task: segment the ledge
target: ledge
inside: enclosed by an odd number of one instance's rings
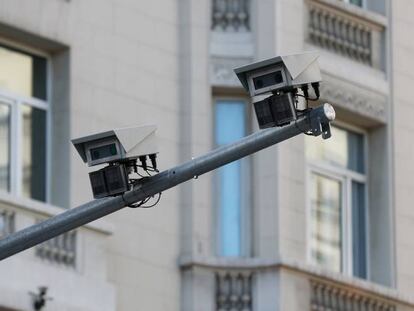
[[[0,204],[5,204],[6,206],[10,206],[14,208],[34,213],[43,216],[49,217],[57,215],[65,211],[65,209],[61,208],[45,203],[28,198],[18,197],[8,193],[0,191]],[[83,226],[84,228],[98,232],[107,235],[111,235],[114,230],[114,226],[111,224],[103,220],[97,220],[93,222]]]
[[[368,294],[375,295],[387,300],[414,308],[414,299],[401,294],[398,290],[357,278],[330,271],[314,266],[295,261],[282,259],[277,259],[273,260],[269,259],[253,258],[233,258],[195,257],[183,257],[179,259],[179,266],[183,269],[189,269],[195,267],[207,269],[246,270],[252,270],[261,271],[270,269],[281,270],[287,270],[307,276],[309,278],[317,278],[332,282],[342,286],[352,287],[354,289],[362,291]]]

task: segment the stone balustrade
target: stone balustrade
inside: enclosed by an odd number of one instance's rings
[[[96,256],[96,248],[100,249],[105,240],[108,235],[112,234],[112,226],[103,220],[99,220],[81,227],[73,231],[67,232],[34,247],[25,252],[24,258],[32,258],[34,257],[43,262],[45,267],[49,266],[51,263],[64,269],[71,268],[76,273],[78,265],[82,265],[85,260],[89,261]],[[32,200],[14,196],[6,193],[0,193],[0,239],[9,234],[16,232],[33,225],[48,218],[62,213],[63,209],[52,205]],[[88,248],[83,247],[78,241],[83,241],[88,238]],[[83,254],[80,257],[79,253]]]
[[[311,310],[314,311],[386,311],[392,311],[396,310],[396,306],[378,297],[373,296],[360,292],[355,289],[347,289],[347,288],[318,280],[311,280]]]
[[[193,300],[206,306],[206,310],[227,311],[240,311],[263,310],[271,304],[279,304],[279,309],[293,311],[305,310],[320,311],[414,311],[414,300],[393,288],[387,287],[368,281],[325,270],[318,267],[290,260],[268,260],[257,258],[239,258],[189,257],[180,259],[181,268],[185,274],[185,278],[193,287],[196,283],[199,287],[194,288]],[[298,291],[297,295],[292,293]]]
[[[4,210],[0,210],[0,238],[4,237],[9,234],[14,232],[15,230],[15,213],[12,211],[6,209]]]
[[[229,310],[234,311],[252,311],[252,276],[253,272],[249,270],[221,270],[216,272],[215,276],[216,280],[216,311],[225,311]]]
[[[369,66],[379,69],[383,69],[383,64],[384,54],[382,41],[385,31],[385,19],[374,13],[368,12],[359,12],[364,10],[337,1],[327,0],[307,0],[308,14],[308,23],[307,40],[311,43]]]
[[[212,28],[214,31],[227,32],[245,32],[250,30],[250,0],[213,0],[212,5]]]
[[[74,267],[76,263],[76,247],[77,235],[76,231],[70,231],[56,237],[43,243],[36,246],[35,251],[36,256],[40,257],[41,259],[56,263]]]

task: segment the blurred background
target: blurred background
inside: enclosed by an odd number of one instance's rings
[[[70,139],[113,128],[147,124],[157,124],[160,150],[158,157],[160,169],[166,169],[258,130],[257,122],[250,101],[233,72],[234,68],[260,59],[317,49],[323,77],[320,101],[333,104],[338,114],[330,141],[302,135],[165,192],[159,204],[151,209],[125,209],[0,262],[0,310],[79,310],[90,311],[167,310],[268,311],[339,310],[375,311],[414,310],[414,181],[413,104],[411,90],[414,80],[414,35],[414,1],[407,0],[0,0],[0,238],[92,199],[87,168],[70,143]],[[33,302],[47,296],[43,309]],[[47,287],[46,295],[41,295],[41,286]]]

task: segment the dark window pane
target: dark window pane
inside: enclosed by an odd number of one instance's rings
[[[365,173],[364,160],[364,148],[363,135],[356,133],[348,131],[347,133],[348,149],[348,168],[352,170],[356,171],[360,173]]]
[[[28,197],[42,201],[45,201],[46,197],[46,111],[25,105],[22,107],[23,113],[23,151],[22,155],[23,167],[23,194]]]
[[[0,103],[0,190],[10,191],[10,107],[4,103]]]
[[[352,243],[353,247],[353,275],[362,278],[367,278],[367,266],[366,249],[367,245],[366,236],[366,218],[365,195],[365,185],[357,182],[352,182],[352,227],[353,239]]]
[[[47,99],[47,63],[46,59],[41,57],[35,56],[33,56],[32,85],[32,96],[40,99],[45,100]]]
[[[350,3],[356,5],[360,7],[362,7],[362,0],[350,0]]]

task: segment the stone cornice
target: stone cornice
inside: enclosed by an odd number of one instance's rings
[[[242,87],[239,80],[234,72],[234,68],[236,68],[246,64],[247,63],[251,62],[251,58],[234,58],[216,57],[212,57],[210,63],[210,82],[212,86],[227,87]]]
[[[373,91],[340,79],[327,74],[323,74],[323,81],[320,86],[321,100],[328,102],[335,106],[337,106],[351,112],[378,122],[384,124],[387,122],[386,106],[387,102],[387,96],[378,92]]]

